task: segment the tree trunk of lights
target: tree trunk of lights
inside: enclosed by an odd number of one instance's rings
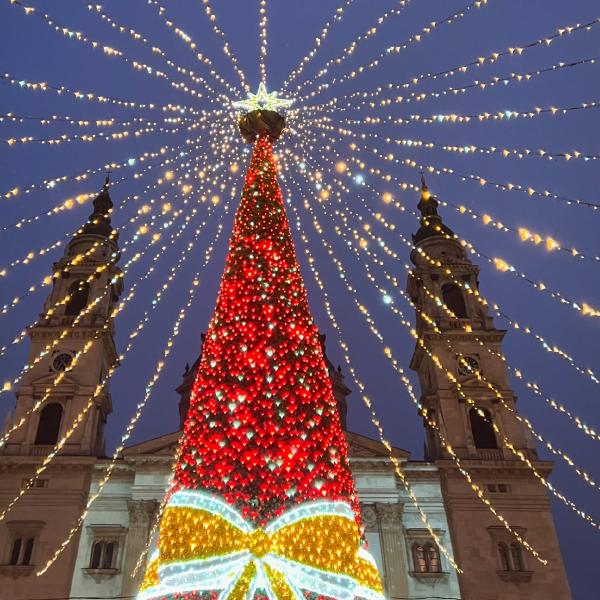
[[[208,330],[184,428],[173,486],[161,521],[158,546],[149,563],[140,592],[140,599],[177,598],[192,600],[218,596],[224,600],[263,598],[280,599],[329,597],[381,599],[381,581],[373,560],[363,546],[358,500],[348,462],[346,444],[322,352],[317,329],[311,317],[278,182],[270,135],[262,130],[257,135],[236,218],[216,306]]]

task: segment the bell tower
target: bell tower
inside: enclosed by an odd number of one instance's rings
[[[63,257],[53,265],[52,287],[37,323],[28,330],[30,341],[28,365],[33,365],[24,374],[16,390],[15,413],[5,421],[5,430],[24,419],[24,425],[14,431],[0,450],[0,469],[2,473],[0,491],[0,510],[11,509],[0,523],[0,589],[10,589],[13,600],[68,597],[78,546],[77,538],[70,544],[47,572],[40,576],[35,575],[64,540],[84,509],[88,496],[93,472],[104,453],[104,425],[112,409],[108,385],[93,399],[96,387],[104,380],[109,369],[117,364],[112,313],[122,290],[122,273],[116,265],[119,258],[118,237],[111,224],[111,202],[108,176],[102,189],[93,202],[93,212],[67,245]],[[83,417],[59,453],[38,477],[33,478],[42,461],[71,427],[80,413]],[[28,490],[12,506],[12,501],[24,488]],[[29,414],[32,406],[43,401],[40,409]],[[91,397],[94,401],[91,409],[85,411]]]
[[[477,497],[449,455],[437,432],[426,424],[426,459],[435,462],[440,470],[443,492],[457,561],[464,572],[459,578],[463,598],[467,600],[506,600],[515,598],[567,600],[571,597],[552,516],[549,498],[546,490],[528,467],[513,454],[507,443],[524,454],[545,478],[551,474],[553,462],[540,460],[531,436],[510,410],[516,411],[516,402],[502,354],[502,343],[506,332],[496,328],[484,304],[478,300],[479,270],[471,261],[455,235],[438,214],[439,202],[431,194],[422,177],[422,191],[418,208],[421,214],[420,227],[413,237],[414,248],[410,257],[415,267],[409,276],[407,291],[417,308],[417,331],[428,350],[440,360],[444,370],[439,368],[420,345],[416,345],[410,366],[419,377],[422,405],[445,439],[452,447],[477,484],[514,529],[549,562],[545,567],[530,555]],[[460,387],[448,377],[446,370],[453,374]],[[422,316],[425,312],[435,325]]]
[[[28,363],[38,362],[24,374],[16,392],[16,407],[12,422],[18,422],[37,401],[48,395],[42,408],[31,415],[24,426],[12,434],[1,453],[38,456],[47,454],[64,434],[84,407],[107,372],[118,360],[114,339],[114,327],[110,316],[122,290],[123,284],[120,270],[116,265],[119,258],[118,233],[112,228],[110,215],[113,205],[109,192],[108,175],[102,190],[93,201],[93,213],[67,245],[63,257],[53,265],[52,289],[45,302],[39,320],[28,332],[31,341]],[[62,450],[61,455],[101,456],[104,451],[104,424],[112,409],[108,386],[95,400],[94,405]],[[54,385],[55,378],[63,371],[64,376],[58,385]],[[47,349],[53,342],[57,342],[52,348]]]

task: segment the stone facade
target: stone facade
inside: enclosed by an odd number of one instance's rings
[[[408,292],[417,308],[417,330],[427,349],[441,362],[440,369],[421,345],[416,346],[411,365],[418,375],[422,392],[421,401],[426,410],[426,455],[440,470],[443,494],[457,560],[464,572],[459,578],[463,600],[569,600],[571,596],[553,521],[548,493],[525,462],[516,457],[510,446],[531,462],[537,472],[545,478],[551,474],[553,462],[539,460],[532,437],[516,416],[516,398],[511,387],[501,345],[505,332],[496,328],[485,307],[471,290],[479,290],[478,270],[452,232],[442,221],[437,212],[438,204],[424,185],[419,208],[422,214],[421,227],[414,238],[417,249],[410,254],[415,267],[408,281]],[[452,447],[474,480],[513,529],[548,561],[548,566],[541,565],[483,504],[451,458],[438,431]],[[421,318],[419,310],[432,317],[442,334],[435,332],[432,323]],[[441,297],[446,308],[436,301]],[[437,431],[427,421],[435,423]]]
[[[132,576],[135,565],[146,546],[170,477],[179,431],[128,448],[123,454],[116,473],[92,507],[84,523],[72,577],[71,597],[92,596],[105,597],[134,595],[144,569]],[[424,543],[430,537],[390,464],[387,451],[381,444],[358,434],[347,433],[351,467],[359,494],[369,547],[382,573],[387,597],[406,598],[419,598],[431,595],[459,598],[457,575],[442,556],[440,572],[435,573],[417,573],[414,565],[412,547],[414,542]],[[402,464],[411,487],[445,546],[451,549],[451,540],[445,513],[437,468],[433,464],[410,461],[406,451],[396,450],[396,455]],[[100,569],[91,568],[94,545],[100,540],[115,541],[116,549],[112,564]],[[106,466],[107,461],[97,461],[90,491],[94,492]]]

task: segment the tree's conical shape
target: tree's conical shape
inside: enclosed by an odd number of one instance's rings
[[[256,141],[236,218],[216,307],[208,330],[181,442],[174,485],[160,525],[158,548],[146,572],[140,598],[195,598],[212,594],[224,600],[249,600],[256,596],[281,599],[381,597],[381,586],[376,567],[367,552],[361,548],[358,503],[348,462],[346,444],[322,352],[317,329],[311,317],[278,182],[271,140],[266,134]]]

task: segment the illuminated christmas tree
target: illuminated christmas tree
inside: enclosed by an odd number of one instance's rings
[[[381,598],[381,585],[376,566],[361,542],[359,505],[348,463],[346,444],[324,359],[318,331],[311,317],[278,182],[272,144],[283,129],[284,119],[265,102],[255,105],[265,90],[241,105],[252,110],[239,121],[242,134],[254,147],[237,214],[216,307],[207,333],[180,446],[174,484],[161,520],[158,547],[149,564],[139,598],[185,598],[216,597],[234,600],[255,598]]]

